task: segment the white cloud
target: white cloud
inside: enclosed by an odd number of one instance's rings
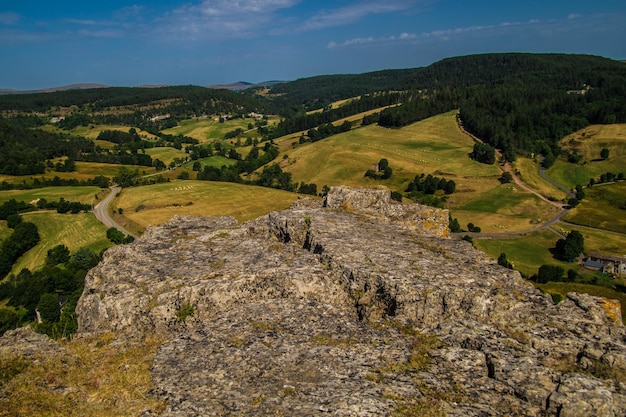
[[[366,1],[356,2],[347,6],[339,8],[327,10],[322,10],[315,15],[304,22],[299,30],[316,30],[348,24],[356,21],[368,15],[390,13],[407,10],[415,8],[419,4],[424,3],[423,1],[397,0],[388,0],[383,2],[377,1]]]
[[[188,40],[208,38],[213,39],[240,38],[250,37],[262,30],[270,30],[278,24],[280,19],[278,15],[278,10],[290,8],[297,4],[301,0],[241,0],[237,1],[223,0],[204,0],[199,3],[186,5],[175,9],[159,20],[159,23],[168,29],[169,35],[176,37],[182,37]]]
[[[14,25],[18,23],[20,19],[20,15],[18,13],[12,12],[2,12],[4,13],[0,13],[0,24],[9,25]]]
[[[539,20],[534,19],[527,22],[505,22],[495,25],[485,25],[464,27],[432,31],[419,34],[411,33],[402,33],[397,36],[381,37],[377,38],[369,37],[364,38],[360,37],[347,40],[340,42],[331,41],[327,46],[329,48],[347,47],[355,45],[372,44],[378,44],[396,42],[405,42],[409,41],[422,42],[434,40],[448,41],[468,34],[492,31],[505,31],[509,29],[528,25],[539,24]]]

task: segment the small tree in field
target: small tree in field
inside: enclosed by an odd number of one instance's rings
[[[571,261],[577,258],[580,254],[584,252],[584,238],[580,232],[574,230],[569,233],[565,239],[559,239],[556,244],[556,252],[558,257],[562,259],[567,261]]]
[[[600,154],[601,158],[605,160],[609,158],[609,153],[610,153],[609,149],[605,148],[603,148]]]
[[[512,264],[507,258],[506,254],[504,252],[500,254],[498,258],[498,264],[505,267],[509,269],[513,269],[513,265]]]

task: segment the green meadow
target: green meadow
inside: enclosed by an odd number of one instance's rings
[[[82,247],[89,247],[97,253],[111,244],[106,237],[106,227],[97,220],[92,213],[68,214],[59,214],[51,210],[28,212],[22,214],[24,221],[34,222],[37,226],[41,240],[38,244],[19,259],[14,266],[13,272],[18,272],[23,268],[35,270],[43,266],[47,252],[51,248],[60,244],[64,244],[73,252]],[[0,192],[0,204],[12,199],[33,203],[42,198],[51,201],[58,201],[61,197],[68,201],[76,201],[85,204],[93,204],[96,200],[96,195],[102,190],[97,187],[89,186],[85,187],[48,187],[29,190],[6,190]],[[6,227],[6,221],[2,221],[0,228],[0,239],[4,239],[10,235],[11,230]]]
[[[284,151],[279,160],[287,153],[288,157],[283,163],[285,170],[292,173],[294,181],[314,182],[319,185],[328,184],[342,184],[356,186],[377,185],[364,177],[365,171],[369,169],[382,158],[387,158],[393,170],[393,177],[387,182],[380,183],[394,189],[398,189],[405,185],[419,173],[439,173],[444,176],[461,178],[466,177],[498,177],[499,171],[497,167],[484,165],[471,160],[466,156],[472,151],[473,143],[470,138],[459,131],[454,121],[454,111],[442,115],[433,117],[400,129],[387,129],[375,125],[371,125],[333,136],[314,143],[306,143],[295,148]]]
[[[170,147],[156,147],[144,150],[146,154],[150,155],[153,160],[159,159],[167,165],[167,166],[177,158],[183,160],[190,156],[184,150],[180,150]]]
[[[551,183],[542,178],[539,173],[539,166],[540,162],[539,158],[532,159],[519,156],[513,164],[514,169],[518,172],[521,179],[532,188],[547,198],[559,201],[564,201],[568,198],[567,194],[556,187]]]
[[[497,165],[487,165],[471,160],[467,155],[472,151],[474,143],[470,137],[459,130],[453,111],[421,121],[400,129],[386,129],[373,124],[330,137],[314,143],[308,143],[285,149],[279,157],[283,170],[291,173],[294,182],[316,183],[318,187],[337,185],[372,187],[382,185],[397,191],[404,191],[411,180],[419,173],[431,174],[456,181],[456,192],[449,196],[447,207],[463,226],[470,222],[481,227],[483,231],[526,230],[534,227],[531,223],[539,219],[548,219],[556,214],[556,208],[512,184],[503,185],[497,180],[502,172]],[[390,180],[374,180],[364,177],[365,172],[382,158],[386,158],[394,171]]]
[[[618,233],[596,228],[587,227],[583,227],[567,223],[560,223],[554,226],[555,229],[565,235],[573,230],[577,230],[583,235],[585,244],[585,250],[587,253],[592,252],[598,252],[615,255],[616,256],[625,256],[626,240],[626,235],[622,233]]]
[[[513,265],[515,270],[521,271],[524,275],[529,276],[537,273],[538,268],[543,264],[556,265],[560,266],[566,270],[573,267],[571,264],[555,259],[549,250],[555,247],[556,242],[560,237],[552,231],[546,230],[534,232],[522,238],[498,239],[474,239],[474,245],[482,251],[497,259],[501,253],[505,253],[508,259]]]
[[[572,188],[578,184],[587,185],[590,178],[597,178],[602,174],[609,172],[616,174],[622,172],[626,175],[626,124],[614,124],[610,125],[593,125],[565,137],[560,143],[567,152],[576,152],[581,160],[577,163],[567,162],[567,156],[561,156],[547,172],[550,177],[559,183]],[[600,159],[600,153],[603,148],[609,149],[609,157],[605,160]]]
[[[219,155],[215,155],[210,157],[198,160],[200,163],[202,169],[206,166],[209,166],[217,168],[221,168],[223,166],[230,166],[236,164],[236,161]],[[182,166],[188,169],[192,169],[193,165],[194,165],[195,161],[189,161]]]
[[[98,187],[92,186],[85,186],[83,187],[47,187],[28,190],[8,190],[0,191],[0,204],[12,199],[19,201],[24,201],[28,203],[36,201],[37,199],[44,198],[49,201],[58,201],[61,197],[68,201],[77,201],[85,204],[89,204],[95,202],[95,196],[102,190]]]
[[[182,135],[194,138],[198,140],[202,143],[212,142],[223,139],[224,135],[239,128],[247,132],[242,136],[255,138],[259,136],[256,129],[248,132],[248,128],[249,124],[255,125],[255,120],[251,118],[241,119],[240,118],[227,120],[221,123],[213,118],[199,118],[195,119],[189,119],[180,121],[177,126],[172,128],[163,130],[163,133],[176,136]],[[268,119],[268,124],[271,125],[278,122],[278,118],[274,117]]]
[[[613,184],[594,185],[592,188],[584,188],[585,197],[581,203],[575,208],[570,211],[564,220],[575,224],[599,228],[621,233],[626,234],[626,182],[620,182]]]
[[[117,164],[111,164],[92,162],[79,162],[76,162],[76,171],[72,172],[57,172],[52,170],[48,170],[43,174],[39,175],[21,176],[0,176],[0,181],[5,181],[9,183],[16,184],[25,183],[30,184],[34,178],[44,178],[49,180],[58,177],[62,179],[75,179],[81,181],[91,179],[97,176],[105,176],[111,178],[116,177],[122,165]],[[155,168],[151,167],[136,165],[124,165],[129,169],[138,171],[142,175],[154,173],[156,172]]]
[[[282,210],[287,208],[299,197],[294,193],[261,187],[233,183],[229,183],[189,180],[191,181],[179,181],[124,189],[114,203],[115,209],[121,208],[125,217],[135,224],[138,229],[142,231],[149,225],[157,225],[166,222],[176,215],[217,216],[233,216],[240,222],[253,219],[276,210]]]
[[[84,137],[95,141],[98,136],[102,131],[109,130],[117,130],[125,132],[129,131],[131,127],[122,125],[95,125],[91,124],[86,126],[77,126],[69,132],[74,135]],[[156,139],[156,136],[148,132],[135,127],[136,130],[140,137],[144,139],[151,140]],[[62,133],[66,133],[68,132],[53,125],[46,125],[43,129],[50,131]],[[105,145],[101,147],[111,147],[115,144],[105,141],[96,141],[97,144]]]
[[[8,237],[9,237],[12,232],[12,230],[7,227],[7,223],[5,220],[1,220],[0,223],[0,243],[4,240]]]
[[[37,225],[41,240],[35,247],[19,258],[13,268],[15,274],[25,267],[33,271],[41,268],[44,264],[48,250],[60,244],[67,246],[71,253],[82,247],[87,247],[97,253],[113,244],[106,237],[106,227],[96,219],[92,213],[67,214],[61,214],[52,211],[29,213],[22,214],[24,221],[32,222]]]

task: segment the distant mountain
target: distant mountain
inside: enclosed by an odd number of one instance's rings
[[[61,91],[74,90],[78,90],[100,88],[105,88],[110,87],[102,84],[88,83],[78,83],[64,86],[55,87],[43,89],[33,90],[26,90],[4,89],[0,89],[0,94],[20,94],[41,93]]]
[[[284,83],[286,81],[282,81],[272,80],[274,81],[269,81],[257,83],[251,83],[243,81],[239,81],[234,83],[228,84],[214,84],[206,86],[207,88],[220,89],[227,89],[233,91],[240,91],[256,87],[272,87],[278,84]]]

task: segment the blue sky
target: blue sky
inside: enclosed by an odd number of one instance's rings
[[[43,0],[2,0],[0,4],[0,88],[27,90],[79,83],[96,83],[121,86],[153,84],[187,84],[204,85],[245,81],[291,80],[320,74],[359,73],[382,69],[426,66],[445,57],[490,52],[557,52],[594,54],[616,59],[626,59],[626,0],[492,0],[488,1],[458,0],[338,0],[334,1],[306,0],[104,0],[57,1]]]

